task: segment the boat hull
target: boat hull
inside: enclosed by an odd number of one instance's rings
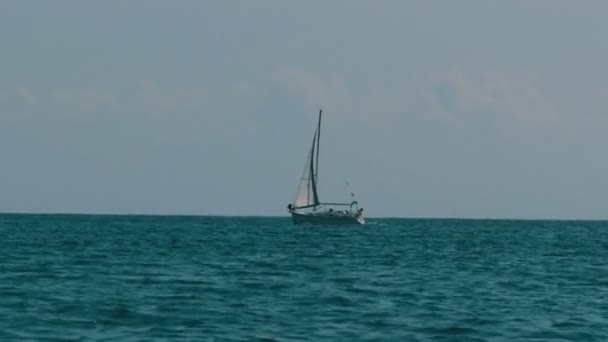
[[[365,220],[362,216],[356,217],[353,215],[348,215],[340,216],[336,215],[320,214],[301,213],[291,212],[292,218],[294,224],[321,224],[344,225],[361,225],[365,224]]]

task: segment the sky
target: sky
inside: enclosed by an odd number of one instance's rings
[[[369,217],[403,217],[608,219],[608,72],[607,1],[536,0],[390,1],[236,1],[158,0],[50,1],[0,1],[0,212],[221,215],[287,215],[286,206],[294,198],[314,131],[318,109],[324,108],[319,175],[319,194],[322,201],[347,201],[352,190]]]

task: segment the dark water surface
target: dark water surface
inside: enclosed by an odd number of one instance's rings
[[[430,220],[370,219],[367,226],[346,228],[293,226],[287,218],[247,218],[55,215],[0,215],[0,340],[97,340],[120,341],[182,340],[225,341],[238,340],[297,341],[608,341],[608,222],[552,221]]]

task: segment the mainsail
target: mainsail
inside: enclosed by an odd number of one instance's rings
[[[319,152],[320,130],[322,110],[319,111],[319,120],[317,128],[314,135],[312,144],[300,182],[294,203],[295,208],[305,208],[314,207],[320,204],[317,191],[318,163]]]

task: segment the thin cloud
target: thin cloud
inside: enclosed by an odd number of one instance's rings
[[[111,111],[118,110],[121,106],[119,97],[115,94],[101,90],[95,89],[81,89],[79,90],[66,90],[56,91],[51,94],[50,100],[54,105],[65,108],[71,111],[72,110],[78,113],[83,113],[96,111],[102,109],[107,109]]]
[[[330,78],[322,77],[310,71],[291,67],[280,67],[277,71],[279,82],[293,93],[303,98],[312,106],[324,106],[332,104],[347,103],[348,93],[344,80],[336,78]]]
[[[7,119],[21,117],[30,113],[32,109],[39,101],[38,97],[31,88],[23,85],[18,85],[0,90],[0,102],[3,104],[0,110],[0,119],[3,118]]]
[[[535,81],[530,75],[522,74],[494,72],[478,72],[450,71],[432,75],[426,98],[429,102],[429,114],[438,117],[460,119],[469,114],[476,113],[484,113],[488,115],[496,115],[502,119],[515,120],[520,123],[541,123],[554,122],[559,119],[560,113],[556,108],[555,101],[539,87]]]

